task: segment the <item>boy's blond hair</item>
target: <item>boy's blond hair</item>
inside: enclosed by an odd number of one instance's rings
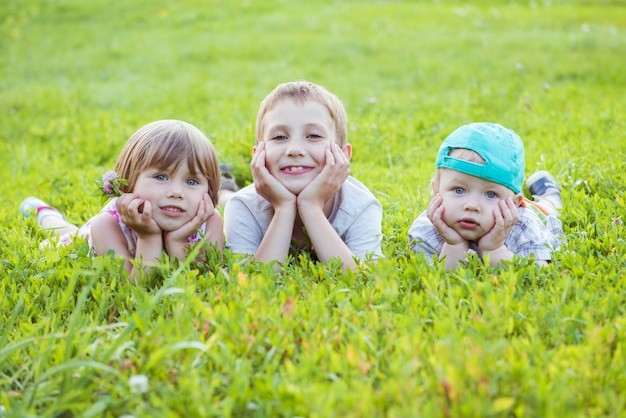
[[[122,185],[121,190],[125,192],[133,192],[138,178],[141,173],[150,168],[164,169],[177,168],[185,159],[192,174],[205,176],[208,180],[209,186],[207,191],[214,205],[217,206],[219,198],[220,178],[219,165],[216,153],[212,144],[200,130],[191,124],[177,120],[160,120],[146,124],[132,135],[123,148],[118,158],[115,169],[119,176],[127,180],[128,185]]]
[[[258,144],[263,141],[263,130],[262,121],[267,112],[271,111],[278,102],[285,99],[293,99],[297,104],[302,104],[310,100],[318,102],[327,108],[334,123],[336,136],[336,142],[341,148],[347,143],[347,114],[344,106],[338,97],[323,87],[313,83],[305,81],[296,81],[284,83],[279,85],[265,97],[261,104],[257,115],[256,126],[256,143]]]

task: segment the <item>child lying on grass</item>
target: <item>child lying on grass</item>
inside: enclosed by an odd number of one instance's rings
[[[491,266],[512,259],[514,255],[528,257],[533,254],[537,263],[544,265],[551,261],[551,251],[558,249],[565,239],[561,223],[558,218],[561,207],[560,185],[545,171],[535,172],[526,182],[534,201],[523,198],[522,185],[525,168],[523,143],[515,132],[500,125],[491,123],[472,123],[459,128],[447,137],[439,148],[436,164],[437,171],[431,185],[434,196],[428,206],[411,225],[408,235],[411,248],[416,252],[425,254],[431,261],[433,255],[445,260],[446,268],[452,269],[465,260],[468,252],[475,252],[482,258],[488,257]]]
[[[190,245],[203,239],[216,244],[221,251],[223,244],[223,227],[221,215],[216,209],[220,184],[220,174],[218,162],[213,145],[201,131],[188,123],[176,120],[160,120],[145,125],[132,135],[122,150],[116,164],[115,173],[107,173],[104,188],[113,197],[101,211],[80,228],[68,222],[60,212],[40,199],[30,197],[21,202],[20,209],[25,216],[36,210],[38,226],[54,231],[59,237],[59,243],[68,244],[76,235],[87,238],[94,255],[104,255],[110,250],[127,260],[125,266],[133,278],[136,272],[131,260],[136,259],[146,265],[155,264],[164,252],[181,260],[185,258]]]
[[[254,183],[238,191],[225,207],[224,218],[227,247],[235,252],[252,255],[255,261],[284,263],[289,255],[305,250],[322,262],[339,257],[344,268],[352,267],[369,256],[374,259],[382,256],[381,245],[382,206],[366,187],[348,174],[353,147],[346,142],[347,118],[344,106],[335,95],[318,85],[302,81],[278,85],[263,101],[258,112],[256,127],[256,144],[253,148],[254,155],[250,165]]]

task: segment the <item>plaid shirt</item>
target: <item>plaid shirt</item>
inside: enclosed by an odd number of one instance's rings
[[[512,228],[505,242],[506,247],[513,253],[521,257],[528,257],[533,253],[536,260],[551,260],[551,252],[558,249],[566,240],[560,220],[554,216],[547,216],[545,225],[533,210],[522,207],[518,207],[519,220]],[[437,232],[424,211],[418,217],[411,226],[408,233],[409,245],[414,252],[426,254],[428,260],[432,260],[433,255],[439,255],[444,245],[444,240]],[[481,256],[480,250],[475,242],[470,242],[470,248]]]

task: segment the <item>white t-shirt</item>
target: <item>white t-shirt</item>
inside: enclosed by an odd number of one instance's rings
[[[333,209],[328,219],[337,233],[356,257],[362,259],[371,254],[373,260],[384,256],[381,249],[382,233],[382,206],[367,187],[353,177],[349,176],[335,196]],[[258,249],[274,215],[274,210],[270,203],[257,193],[253,183],[237,192],[226,205],[224,213],[224,223],[226,243],[226,247],[236,253],[255,254]]]

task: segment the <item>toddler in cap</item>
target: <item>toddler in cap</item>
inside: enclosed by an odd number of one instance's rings
[[[525,169],[523,142],[515,132],[498,124],[482,122],[462,126],[450,134],[440,146],[436,162],[437,171],[431,183],[433,197],[426,210],[419,215],[409,229],[409,242],[413,251],[425,254],[430,261],[433,255],[445,260],[446,269],[454,268],[466,259],[467,252],[475,252],[483,259],[488,258],[492,266],[517,256],[529,257],[533,254],[537,263],[544,265],[551,261],[551,251],[558,249],[565,239],[561,223],[558,218],[561,205],[560,187],[548,172],[542,171],[535,173],[526,182],[534,200],[525,199],[521,191]]]

